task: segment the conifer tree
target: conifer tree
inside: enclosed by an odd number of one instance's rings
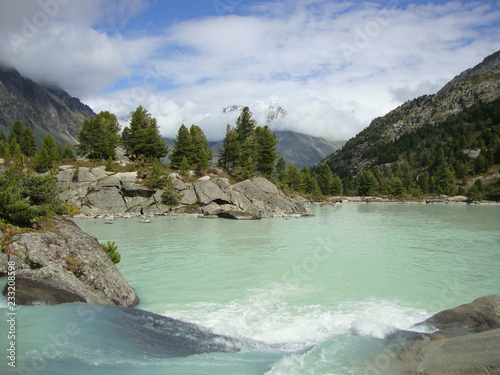
[[[168,146],[166,141],[162,140],[159,131],[156,119],[152,117],[144,107],[139,106],[132,115],[129,126],[124,128],[122,135],[122,140],[128,156],[131,160],[135,160],[139,155],[143,155],[147,158],[164,158],[168,153]]]
[[[0,130],[0,143],[3,142],[7,142],[7,138],[4,132]]]
[[[241,152],[239,153],[239,157],[237,161],[237,165],[233,172],[242,179],[247,179],[253,177],[256,171],[257,163],[255,156],[255,141],[253,137],[248,137],[241,146]]]
[[[187,176],[188,173],[191,167],[186,157],[187,156],[183,156],[181,163],[180,162],[179,173],[183,176]]]
[[[263,127],[259,126],[255,128],[254,135],[256,143],[256,152],[257,170],[263,174],[267,176],[272,176],[274,169],[275,161],[277,157],[277,153],[276,146],[278,143],[276,136],[270,129],[267,125]]]
[[[56,151],[55,142],[51,134],[49,132],[44,138],[42,142],[42,146],[36,157],[36,162],[35,167],[37,172],[42,173],[54,168],[57,158]]]
[[[335,176],[331,181],[330,194],[336,196],[342,195],[343,193],[343,185],[341,180],[339,176]]]
[[[85,155],[92,159],[108,159],[110,156],[115,159],[115,149],[120,139],[118,132],[120,131],[120,126],[115,115],[107,111],[102,111],[95,118],[85,119],[79,134],[79,142],[78,149],[80,154]]]
[[[209,166],[209,162],[207,153],[205,148],[201,147],[203,148],[199,148],[197,156],[197,160],[196,167],[197,171],[201,172],[202,171],[206,171]]]
[[[20,147],[15,137],[13,137],[9,145],[10,155],[12,158],[16,159],[22,156],[22,152]]]
[[[356,180],[357,187],[359,195],[364,196],[375,195],[379,188],[379,184],[376,178],[371,171],[364,171],[359,174]]]
[[[10,130],[9,136],[8,137],[8,141],[10,145],[13,139],[15,139],[18,144],[20,143],[22,136],[22,134],[25,128],[21,121],[17,120],[13,124]]]
[[[75,158],[75,156],[70,144],[68,143],[66,143],[62,156],[63,159],[70,159],[74,160]]]
[[[301,175],[297,167],[291,163],[288,164],[287,177],[287,183],[289,187],[292,191],[301,191],[301,189],[303,181],[301,177]]]
[[[252,119],[252,113],[247,106],[243,108],[241,113],[236,122],[236,131],[238,135],[238,140],[241,145],[245,142],[246,139],[253,136],[253,133],[257,123],[256,120]]]
[[[37,147],[35,134],[31,128],[25,127],[23,131],[22,132],[21,137],[19,143],[22,153],[28,157],[35,156],[37,151]]]
[[[212,151],[204,133],[201,128],[195,125],[192,125],[189,131],[191,136],[193,152],[193,160],[191,160],[192,165],[197,165],[198,163],[207,164],[208,168],[209,163],[213,156]],[[200,155],[203,155],[199,152],[200,148],[204,150],[203,160],[200,159]]]
[[[325,163],[323,163],[320,169],[320,172],[318,176],[318,185],[323,195],[330,195],[330,192],[333,180],[333,175],[329,166]]]
[[[226,129],[226,133],[225,137],[223,141],[223,150],[218,145],[219,154],[218,165],[226,170],[230,172],[233,171],[236,166],[239,156],[240,147],[237,138],[237,134],[235,130],[228,124]]]
[[[286,173],[287,175],[286,166],[286,162],[284,157],[280,156],[277,161],[275,171],[276,177],[279,182],[283,184],[286,183]]]
[[[171,165],[179,169],[184,158],[186,158],[186,162],[191,166],[194,160],[195,160],[194,155],[195,151],[193,147],[193,142],[191,134],[187,128],[183,123],[178,131],[174,144],[172,152],[170,156]]]

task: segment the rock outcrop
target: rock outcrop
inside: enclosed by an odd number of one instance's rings
[[[76,170],[65,166],[56,177],[62,189],[60,198],[77,207],[84,216],[123,216],[177,214],[197,214],[209,217],[218,217],[238,219],[256,219],[268,217],[277,217],[292,215],[303,215],[308,212],[302,203],[285,195],[276,186],[266,179],[261,177],[243,181],[232,185],[227,178],[205,176],[192,183],[185,182],[176,174],[170,175],[174,188],[180,196],[177,206],[171,207],[162,202],[162,189],[149,189],[140,183],[135,172],[123,173],[112,173],[106,172],[101,168],[90,169],[81,167]]]
[[[96,239],[83,231],[71,220],[60,217],[51,217],[42,231],[22,234],[14,236],[8,246],[8,255],[3,253],[0,259],[0,273],[5,273],[5,266],[8,261],[15,263],[16,273],[16,305],[49,305],[72,302],[80,302],[122,305],[130,307],[136,306],[139,301],[133,289],[124,279],[112,261]]]
[[[485,374],[500,374],[500,294],[478,298],[471,303],[440,312],[420,324],[436,328],[439,330],[431,334],[425,334],[423,339],[412,341],[397,354],[396,359],[392,365],[398,372],[406,374],[446,375]]]

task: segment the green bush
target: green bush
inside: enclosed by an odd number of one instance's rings
[[[121,256],[119,252],[117,250],[117,246],[114,241],[112,242],[108,241],[107,243],[103,244],[101,244],[102,248],[106,251],[111,260],[116,264],[120,262],[121,260]]]
[[[168,178],[167,178],[165,183],[164,190],[162,194],[162,202],[167,205],[170,206],[175,206],[181,198],[181,196],[175,189],[172,179]]]
[[[0,218],[6,222],[15,225],[23,227],[30,227],[38,218],[52,214],[67,214],[67,205],[61,200],[56,197],[59,190],[54,171],[44,175],[37,175],[29,169],[25,171],[23,164],[19,162],[15,162],[12,166],[5,171],[5,173],[0,175]]]

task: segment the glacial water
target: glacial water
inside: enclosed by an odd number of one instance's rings
[[[110,226],[99,220],[75,220],[79,226],[102,241],[116,241],[123,260],[117,267],[142,299],[138,308],[199,325],[214,333],[237,338],[243,343],[240,352],[199,354],[182,357],[168,357],[152,338],[148,327],[141,331],[115,320],[111,310],[94,305],[70,304],[57,306],[17,307],[17,373],[27,374],[274,374],[387,374],[385,358],[390,354],[385,336],[399,329],[407,329],[438,311],[471,301],[480,296],[500,292],[500,206],[443,205],[349,204],[332,207],[310,207],[314,217],[300,218],[278,218],[255,221],[208,220],[189,217],[156,217],[147,225],[137,219],[119,219]],[[5,354],[7,346],[7,311],[0,309],[0,344]],[[16,373],[7,366],[6,355],[0,361],[0,374]],[[179,329],[178,337],[189,334]]]

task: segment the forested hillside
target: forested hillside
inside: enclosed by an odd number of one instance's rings
[[[329,166],[333,174],[343,179],[343,193],[361,195],[384,194],[399,196],[420,196],[427,193],[446,194],[468,194],[472,199],[485,197],[498,200],[498,166],[500,159],[500,53],[496,52],[472,69],[467,70],[455,78],[435,95],[426,95],[408,102],[382,117],[373,120],[369,127],[347,142],[345,146],[313,169],[319,173],[322,164]]]

